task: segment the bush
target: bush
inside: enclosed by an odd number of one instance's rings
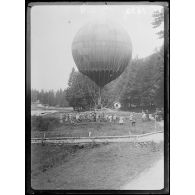
[[[55,118],[56,117],[51,117],[45,118],[41,116],[32,116],[31,121],[31,129],[34,130],[44,131],[51,130],[55,129],[55,128],[60,126],[60,124],[59,119]]]

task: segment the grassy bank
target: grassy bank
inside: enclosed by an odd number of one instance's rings
[[[92,144],[76,146],[66,145],[32,145],[32,187],[35,189],[117,189],[132,178],[136,177],[139,173],[148,168],[163,155],[163,143],[157,144],[153,142],[146,143],[135,144],[131,143],[123,143],[101,144]]]
[[[74,145],[46,144],[41,145],[39,144],[35,144],[31,145],[31,164],[32,164],[31,168],[32,176],[35,176],[41,173],[43,173],[47,171],[47,170],[60,165],[70,160],[72,155],[76,155],[76,153],[82,149],[93,149],[94,147],[98,147],[101,145],[106,145],[106,143],[100,144],[92,143],[94,144],[89,143],[91,144],[79,145]]]
[[[147,133],[155,131],[155,127],[154,121],[145,122],[139,121],[137,121],[136,126],[132,127],[131,123],[127,122],[122,125],[116,124],[118,123],[100,122],[101,123],[95,122],[87,123],[72,125],[71,124],[60,126],[62,127],[57,127],[52,130],[42,131],[32,131],[31,133],[31,137],[43,137],[44,133],[46,137],[66,136],[69,137],[79,137],[84,136],[84,137],[89,135],[89,132],[91,132],[91,136],[104,136],[109,135],[107,136],[128,135],[129,133],[134,134],[138,134]],[[159,127],[156,130],[156,131],[160,130]]]

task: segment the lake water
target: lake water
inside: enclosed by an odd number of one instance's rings
[[[31,106],[31,116],[39,116],[53,113],[58,112],[72,112],[73,110],[73,108],[72,107],[56,108],[56,109],[53,107],[49,107],[48,109],[44,107],[43,109],[39,108],[34,108],[34,110]]]
[[[38,116],[48,114],[57,112],[57,110],[31,110],[31,116]]]

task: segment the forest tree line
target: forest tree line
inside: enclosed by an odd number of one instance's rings
[[[40,91],[35,89],[32,89],[31,92],[31,102],[34,102],[39,101],[41,104],[51,106],[55,106],[64,107],[68,106],[68,103],[65,97],[66,95],[66,90],[62,90],[62,89],[56,91],[52,90],[47,91],[43,90]]]
[[[131,63],[122,74],[120,77],[105,86],[102,91],[102,103],[103,107],[113,107],[114,102],[120,102],[122,106],[122,109],[127,110],[136,108],[151,107],[164,107],[164,50],[162,46],[161,49],[153,54],[146,58],[138,59],[140,58],[133,59]],[[98,86],[91,80],[88,77],[77,71],[73,68],[69,78],[68,87],[66,90],[66,98],[70,106],[75,107],[86,109],[92,108],[97,105],[98,91]]]
[[[147,107],[164,107],[164,50],[162,46],[161,49],[153,54],[145,58],[136,58],[132,60],[132,61],[119,78],[118,78],[105,86],[102,91],[102,103],[103,107],[113,107],[114,102],[121,102],[122,108],[127,110],[136,108]],[[52,106],[59,106],[61,107],[70,106],[74,108],[78,108],[87,110],[93,108],[97,105],[98,91],[98,86],[91,80],[88,77],[77,71],[73,68],[70,74],[67,88],[63,90],[61,89],[57,91],[50,90],[46,91],[42,90],[40,91],[33,89],[31,91],[31,101],[34,102],[38,100],[41,104]]]

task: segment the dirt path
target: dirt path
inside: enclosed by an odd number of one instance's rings
[[[71,144],[78,143],[83,143],[98,142],[96,143],[105,142],[138,142],[153,141],[157,143],[163,141],[164,136],[163,131],[159,131],[157,132],[148,133],[144,134],[136,135],[116,136],[107,136],[89,137],[73,137],[71,138],[67,137],[49,138],[45,139],[44,142],[51,143],[73,143]],[[40,138],[33,138],[35,139],[31,139],[31,143],[35,143],[34,144],[38,143],[42,143],[44,141]]]
[[[164,185],[164,164],[163,159],[160,159],[154,166],[147,170],[146,170],[143,172],[136,178],[127,184],[121,187],[122,190],[158,190],[163,189]]]

